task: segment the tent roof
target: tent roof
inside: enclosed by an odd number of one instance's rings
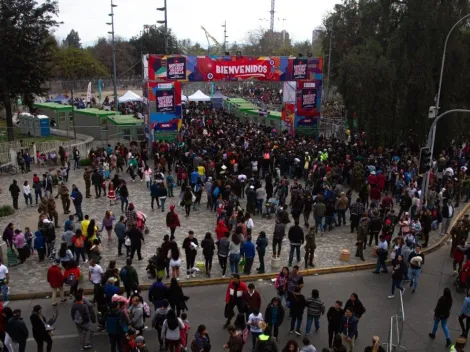
[[[184,102],[188,101],[188,97],[182,93],[181,101],[182,100]]]
[[[192,95],[188,97],[189,102],[190,101],[203,102],[210,101],[210,97],[204,94],[202,91],[199,90]]]
[[[224,99],[227,97],[223,95],[220,91],[216,91],[212,97],[212,99]]]
[[[67,100],[67,98],[65,98],[62,94],[58,94],[51,102],[61,102],[65,100]]]
[[[129,90],[124,94],[124,95],[118,98],[119,103],[123,103],[133,101],[141,101],[142,99],[140,96]]]

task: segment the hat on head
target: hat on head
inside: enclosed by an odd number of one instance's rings
[[[376,173],[377,172],[373,171],[372,170],[371,175],[376,175]]]
[[[250,186],[250,189],[254,189],[254,186]]]
[[[170,208],[171,212],[172,211],[175,209],[175,205],[171,205]]]
[[[50,220],[46,218],[45,220],[44,218],[42,222],[45,224],[48,224],[52,222]]]
[[[136,343],[145,343],[145,338],[142,336],[137,336],[135,340]]]
[[[109,277],[107,281],[108,283],[112,283],[113,284],[117,282],[118,281],[117,278],[113,277]]]

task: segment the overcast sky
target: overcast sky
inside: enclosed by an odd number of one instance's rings
[[[204,33],[200,27],[204,26],[221,44],[223,41],[223,31],[222,24],[227,20],[227,32],[229,43],[244,43],[247,31],[262,27],[269,28],[269,23],[271,0],[167,0],[168,12],[168,24],[176,34],[179,39],[189,38],[207,48],[207,41]],[[110,19],[110,1],[104,0],[58,0],[60,13],[59,20],[65,22],[56,31],[56,37],[64,38],[72,28],[78,31],[83,45],[92,45],[99,36],[107,36],[110,29],[106,24]],[[312,30],[322,24],[322,19],[340,0],[276,0],[275,30],[287,30],[294,41],[312,40]],[[118,6],[115,10],[115,34],[127,39],[138,34],[144,24],[155,24],[157,20],[163,20],[163,12],[156,11],[156,7],[163,7],[164,0],[113,0]]]

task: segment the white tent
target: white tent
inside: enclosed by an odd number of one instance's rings
[[[183,94],[182,95],[181,100],[183,101],[181,102],[185,102],[188,101],[188,97]]]
[[[188,98],[189,101],[200,102],[207,102],[211,100],[209,96],[205,95],[204,93],[199,90],[190,96]]]
[[[140,96],[129,90],[124,94],[124,95],[118,98],[119,103],[122,103],[136,101],[142,101],[142,99]]]

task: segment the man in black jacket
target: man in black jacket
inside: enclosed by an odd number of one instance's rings
[[[293,226],[289,229],[288,236],[290,244],[289,265],[289,267],[292,266],[293,257],[294,255],[294,251],[296,251],[297,262],[300,262],[300,247],[304,242],[304,234],[303,230],[299,225],[299,219],[296,219],[295,222],[294,226]]]
[[[136,251],[137,251],[138,261],[142,260],[143,258],[141,254],[141,247],[143,242],[145,242],[144,239],[142,232],[138,229],[137,228],[135,223],[131,225],[131,229],[127,232],[127,236],[128,236],[131,242],[131,250],[130,259],[133,260]]]
[[[19,352],[25,352],[26,348],[26,344],[29,334],[29,332],[21,316],[21,310],[16,308],[13,312],[13,316],[8,322],[6,327],[6,331],[9,335],[12,340],[19,345]]]
[[[409,211],[410,208],[412,204],[412,200],[407,191],[405,190],[404,189],[403,194],[400,203],[400,211],[398,215],[398,219],[400,219],[402,214]]]
[[[18,198],[20,193],[20,189],[18,185],[16,180],[13,180],[13,183],[10,185],[9,190],[13,200],[13,207],[14,209],[18,209]]]
[[[47,346],[46,348],[47,352],[52,352],[52,340],[48,330],[46,328],[45,320],[41,313],[42,308],[40,305],[36,305],[33,307],[33,311],[30,317],[33,332],[33,336],[38,346],[38,351],[43,351],[43,346],[45,342]]]
[[[182,246],[182,247],[185,251],[186,260],[187,268],[187,279],[191,278],[190,277],[190,276],[195,277],[194,266],[195,268],[195,259],[197,255],[198,241],[194,236],[194,232],[193,231],[189,231],[187,236],[184,240]]]
[[[102,184],[103,180],[102,175],[97,171],[99,170],[95,169],[92,174],[91,179],[93,186],[94,184],[95,190],[95,194],[96,198],[99,198],[101,195]]]
[[[341,330],[341,326],[342,318],[344,314],[344,310],[342,308],[342,301],[337,300],[334,306],[330,307],[327,313],[328,327],[329,342],[329,346],[331,349],[335,337]]]

